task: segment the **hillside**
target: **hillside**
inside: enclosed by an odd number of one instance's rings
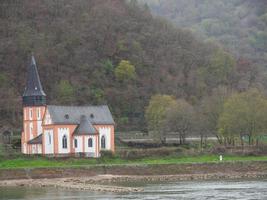
[[[264,78],[257,68],[251,67],[250,63],[245,60],[235,60],[232,55],[224,51],[216,44],[198,39],[189,30],[177,28],[164,19],[152,16],[147,6],[138,6],[133,0],[129,3],[119,0],[107,0],[89,1],[85,0],[45,1],[38,0],[32,1],[7,0],[0,3],[0,26],[3,27],[0,32],[0,95],[0,126],[21,127],[22,106],[20,97],[24,89],[26,78],[26,70],[32,51],[36,58],[42,83],[50,104],[78,105],[89,104],[109,104],[119,130],[145,129],[144,110],[153,94],[166,94],[173,95],[178,98],[182,97],[194,104],[205,96],[209,95],[212,90],[220,85],[243,90],[255,85],[260,88],[265,87]]]
[[[162,0],[138,0],[142,3],[147,3],[154,14],[162,16],[170,20],[180,28],[187,28],[191,30],[200,38],[204,40],[210,40],[219,42],[223,47],[234,54],[238,58],[242,57],[247,59],[255,65],[267,68],[267,1],[263,0],[234,0],[230,1],[222,0],[170,0],[166,1]]]

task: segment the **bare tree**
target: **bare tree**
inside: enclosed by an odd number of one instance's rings
[[[193,124],[194,110],[192,106],[184,100],[180,99],[181,100],[177,100],[177,104],[175,104],[168,109],[167,112],[166,116],[165,123],[166,130],[177,132],[179,134],[179,138],[180,144],[184,144],[186,140],[186,136],[193,128]]]

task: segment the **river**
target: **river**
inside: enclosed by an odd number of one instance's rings
[[[267,200],[267,180],[243,180],[241,181],[190,181],[166,183],[138,183],[134,184],[135,188],[137,186],[145,188],[143,192],[122,194],[106,193],[101,193],[86,191],[80,191],[51,188],[38,188],[16,187],[6,187],[0,188],[0,199],[11,200],[15,199],[40,200],[62,199],[66,200],[91,199],[136,199],[140,200],[173,199],[180,199],[184,200],[195,199],[202,200],[206,199],[219,200],[237,199],[244,200],[256,200],[260,199]]]

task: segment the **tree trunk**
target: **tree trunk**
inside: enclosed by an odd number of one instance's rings
[[[200,138],[201,136],[201,141],[200,145],[201,147],[201,151],[203,148],[203,135],[201,133]]]
[[[240,140],[242,148],[242,154],[244,151],[244,143],[242,135],[240,133]]]
[[[215,135],[220,145],[221,144],[223,143],[223,140],[217,135]]]
[[[186,142],[186,136],[185,138],[186,134],[184,132],[182,135],[182,143],[185,144]]]
[[[207,145],[207,136],[204,136],[204,146],[206,149]]]
[[[179,136],[180,142],[180,146],[182,143],[182,136],[180,132]]]
[[[249,145],[251,145],[251,135],[247,136],[249,137]]]

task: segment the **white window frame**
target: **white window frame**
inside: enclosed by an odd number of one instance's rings
[[[48,133],[48,140],[49,138],[48,144],[51,145],[51,144],[52,139],[51,141],[51,135],[52,134]]]
[[[27,127],[27,123],[25,123],[24,130],[24,136],[25,142],[27,140],[27,136],[28,132]]]
[[[93,148],[94,147],[93,142],[94,144],[93,139],[94,138],[88,138],[88,148]],[[91,141],[91,147],[89,142],[89,141]]]
[[[62,149],[68,149],[68,139],[66,135],[63,135],[62,140]]]
[[[29,109],[29,119],[32,120],[33,118],[33,113],[32,109]]]
[[[33,137],[33,125],[34,124],[30,123],[30,139],[34,138]]]
[[[41,118],[41,108],[37,108],[37,119],[40,120]]]

